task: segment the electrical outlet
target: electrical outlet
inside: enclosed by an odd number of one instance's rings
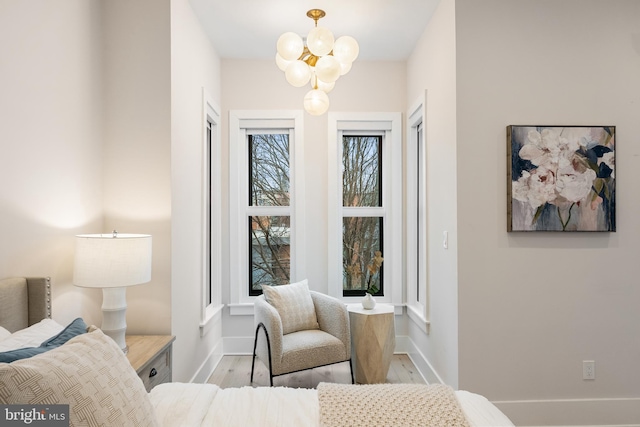
[[[595,361],[591,360],[584,360],[583,363],[583,379],[586,380],[595,380]]]

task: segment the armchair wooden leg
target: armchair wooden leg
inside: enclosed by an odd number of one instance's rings
[[[259,330],[262,328],[264,331],[266,339],[268,352],[269,366],[270,386],[273,386],[272,361],[270,343],[269,335],[263,323],[259,323],[256,328],[254,342],[253,354],[252,359],[252,366],[251,373],[250,382],[253,383],[254,368],[256,355],[257,342]],[[353,372],[352,375],[353,378]]]

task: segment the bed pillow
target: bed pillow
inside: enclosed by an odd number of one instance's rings
[[[33,405],[68,404],[70,425],[141,427],[158,425],[155,413],[142,381],[133,369],[125,355],[113,340],[98,330],[76,336],[63,345],[45,353],[9,364],[0,364],[0,404],[28,404]]]
[[[308,286],[308,282],[306,279],[300,282],[277,286],[271,286],[263,285],[262,288],[266,301],[270,303],[278,312],[281,318],[283,329],[283,334],[304,330],[315,329],[319,328],[314,305]]]
[[[0,342],[0,352],[18,349],[28,347],[36,347],[51,337],[61,332],[65,327],[52,319],[43,319],[43,320],[24,329],[15,332],[9,337],[1,341]]]
[[[6,329],[0,326],[0,342],[11,336],[11,332],[10,332]]]
[[[62,345],[72,338],[76,336],[87,332],[87,326],[82,318],[78,318],[73,321],[59,333],[45,341],[37,347],[27,347],[4,352],[0,352],[0,363],[9,363],[37,355],[49,351]]]

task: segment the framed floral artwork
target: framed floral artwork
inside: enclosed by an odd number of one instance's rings
[[[531,126],[509,125],[507,129],[507,195],[508,231],[616,231],[615,212],[615,126]]]

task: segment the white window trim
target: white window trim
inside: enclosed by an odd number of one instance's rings
[[[406,275],[407,297],[407,315],[428,334],[429,328],[429,291],[428,268],[428,249],[426,232],[428,223],[426,168],[427,163],[426,152],[426,90],[425,96],[416,101],[407,114],[407,123],[406,172],[407,191],[406,210]],[[425,192],[424,200],[420,201],[414,196],[417,191],[417,181]],[[423,150],[418,150],[419,139],[418,141],[417,129],[422,124],[422,138]],[[415,162],[419,154],[423,156],[421,160],[424,167],[421,174]],[[418,278],[416,272],[420,268],[419,276],[420,280],[419,286],[423,300],[418,302],[417,285]],[[419,262],[415,249],[418,245],[423,263]],[[419,225],[416,221],[416,212],[418,212]]]
[[[305,198],[304,177],[303,115],[302,110],[253,111],[238,110],[229,112],[229,156],[230,175],[229,179],[230,219],[230,315],[253,315],[253,302],[256,297],[249,295],[248,284],[248,233],[246,220],[248,193],[248,173],[246,136],[249,130],[265,130],[288,129],[290,133],[290,179],[291,205],[289,209],[291,224],[291,282],[299,281],[306,277],[304,215]],[[270,208],[260,207],[267,216],[271,210],[275,214],[279,213],[281,208],[277,207]]]
[[[201,230],[208,230],[208,237],[203,233],[201,245],[202,245],[201,300],[200,335],[205,336],[210,329],[214,319],[220,316],[223,305],[221,301],[221,204],[221,168],[220,109],[203,87],[202,92],[202,180],[203,184],[201,226]],[[208,197],[211,197],[211,221],[209,230],[208,218],[209,214],[207,204]],[[207,132],[209,123],[211,123],[211,149],[209,149]],[[211,168],[211,188],[205,183],[208,178],[208,168]],[[209,284],[211,288],[211,304],[207,297]],[[210,264],[211,277],[208,281],[208,268]]]
[[[347,303],[356,303],[361,301],[362,297],[343,297],[342,246],[342,223],[343,211],[342,200],[342,131],[356,132],[361,131],[375,132],[384,134],[383,149],[383,207],[385,212],[383,217],[384,243],[384,275],[385,293],[384,297],[376,297],[376,301],[396,305],[396,312],[401,312],[403,303],[402,238],[402,142],[401,113],[349,113],[329,112],[328,117],[328,253],[329,294]]]

